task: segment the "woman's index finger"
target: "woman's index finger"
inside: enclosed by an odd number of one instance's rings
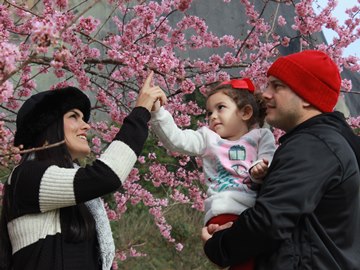
[[[154,72],[152,71],[151,71],[145,80],[144,85],[144,87],[151,87],[151,85],[153,77]]]

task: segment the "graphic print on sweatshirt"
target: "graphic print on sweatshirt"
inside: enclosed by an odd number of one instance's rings
[[[216,174],[207,179],[211,182],[212,189],[219,191],[218,192],[226,190],[240,190],[244,192],[251,192],[258,189],[259,186],[251,181],[248,170],[257,157],[257,145],[253,141],[244,139],[240,141],[243,144],[234,144],[230,141],[220,141],[217,150],[218,151],[216,159]]]

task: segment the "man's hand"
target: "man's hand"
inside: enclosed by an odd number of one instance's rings
[[[211,224],[202,228],[202,230],[201,237],[204,244],[209,239],[210,239],[215,232],[229,228],[232,226],[233,222],[229,222],[222,225],[215,224]]]

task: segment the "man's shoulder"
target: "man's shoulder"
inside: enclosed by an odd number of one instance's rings
[[[293,135],[296,136],[300,135],[305,136],[306,134],[318,137],[323,138],[343,137],[342,133],[345,131],[347,132],[352,130],[350,128],[347,124],[344,117],[334,112],[335,113],[325,113],[308,120],[299,126],[296,130]]]

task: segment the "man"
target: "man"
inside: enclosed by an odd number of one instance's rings
[[[286,131],[274,156],[254,207],[245,210],[230,228],[204,227],[201,235],[205,242],[204,251],[211,261],[223,267],[255,258],[256,269],[339,269],[343,270],[360,269],[360,198],[359,194],[360,178],[359,168],[360,158],[360,138],[354,134],[341,113],[333,111],[339,95],[341,80],[337,66],[325,53],[310,50],[282,57],[275,61],[268,71],[269,84],[263,95],[267,105],[266,121],[271,125]]]

